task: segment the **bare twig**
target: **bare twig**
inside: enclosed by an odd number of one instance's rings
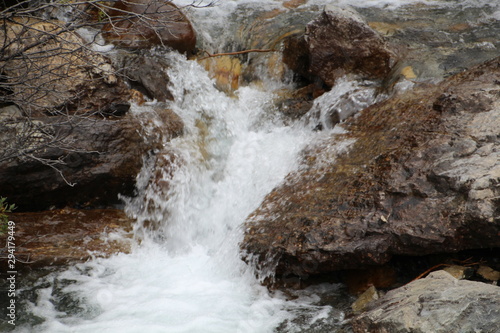
[[[208,55],[205,57],[200,58],[199,60],[202,60],[210,58],[215,57],[230,55],[235,55],[246,54],[256,52],[266,53],[269,52],[277,52],[277,50],[271,49],[251,49],[247,50],[232,52],[227,52],[223,53],[211,54],[207,51],[206,50],[202,51]]]

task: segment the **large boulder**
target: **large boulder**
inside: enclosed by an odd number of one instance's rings
[[[107,41],[126,49],[148,49],[158,45],[170,47],[181,52],[190,52],[194,50],[196,42],[196,35],[192,25],[180,9],[170,2],[155,1],[149,0],[130,0],[128,1],[117,1],[112,9],[108,14],[110,18],[110,22],[103,27],[103,35]]]
[[[304,35],[299,34],[291,37],[285,41],[284,62],[293,70],[311,80],[318,78],[329,87],[333,86],[337,78],[350,74],[357,74],[364,78],[375,79],[383,79],[389,74],[397,59],[396,55],[378,33],[370,27],[355,11],[348,7],[339,7],[328,4],[321,15],[306,26],[306,31]]]
[[[395,255],[422,255],[434,253],[456,252],[461,250],[500,247],[499,195],[500,167],[499,131],[500,127],[500,57],[447,80],[436,86],[429,86],[397,96],[364,109],[354,118],[347,119],[343,126],[348,132],[344,134],[333,134],[305,152],[303,166],[288,176],[284,184],[273,190],[246,222],[246,233],[242,245],[247,259],[269,267],[278,274],[304,275],[359,268],[386,263]]]
[[[437,333],[458,332],[496,332],[500,326],[500,287],[483,283],[457,279],[445,271],[436,271],[424,279],[420,279],[400,288],[390,291],[385,295],[368,306],[368,310],[351,321],[355,333],[369,332],[376,333],[383,333],[387,332],[396,333],[411,332],[418,333],[433,332]]]
[[[135,180],[143,164],[143,157],[149,152],[157,148],[159,140],[145,140],[141,134],[141,123],[129,114],[121,119],[69,118],[59,116],[27,119],[22,117],[7,119],[0,123],[1,130],[0,143],[7,154],[11,152],[12,158],[4,160],[0,163],[0,181],[1,195],[8,198],[22,210],[38,210],[47,209],[52,206],[61,207],[66,205],[77,206],[104,207],[119,203],[118,194],[133,195]],[[30,142],[18,142],[20,137]]]

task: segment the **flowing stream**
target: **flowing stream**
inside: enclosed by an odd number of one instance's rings
[[[215,89],[213,82],[201,66],[175,53],[165,55],[171,63],[172,91],[176,99],[170,107],[182,117],[186,127],[184,135],[167,143],[165,149],[177,157],[172,179],[168,172],[163,180],[169,183],[169,191],[162,195],[149,186],[139,198],[129,201],[127,210],[137,218],[135,232],[141,240],[130,254],[120,254],[107,259],[97,259],[48,276],[39,282],[37,303],[29,303],[27,311],[45,321],[36,326],[37,332],[270,332],[291,318],[293,311],[301,307],[309,311],[308,320],[326,317],[332,307],[314,306],[310,295],[290,302],[282,293],[271,294],[257,279],[253,268],[240,260],[239,244],[243,234],[241,224],[263,199],[298,163],[297,155],[317,134],[304,125],[285,126],[280,119],[272,115],[272,93],[250,87],[240,88],[235,99]],[[151,112],[148,107],[136,107],[132,112]],[[322,289],[336,290],[339,286],[323,284]],[[342,313],[336,311],[334,320],[341,320]],[[145,221],[154,222],[155,228],[145,226]],[[139,177],[150,175],[147,167]]]
[[[239,244],[243,236],[242,223],[272,189],[280,183],[289,172],[299,167],[299,156],[302,149],[329,131],[315,132],[306,124],[299,122],[290,125],[277,116],[273,103],[273,92],[285,83],[264,79],[263,85],[242,87],[231,97],[215,88],[213,81],[201,66],[176,53],[164,54],[170,64],[171,90],[175,98],[169,107],[181,117],[185,125],[185,134],[166,143],[162,157],[172,160],[168,170],[160,170],[160,180],[168,185],[160,192],[156,186],[146,186],[146,180],[153,171],[146,167],[138,178],[141,195],[135,199],[126,200],[127,212],[137,219],[134,229],[136,241],[130,254],[119,254],[106,259],[99,258],[45,276],[34,282],[30,289],[36,296],[25,301],[23,310],[32,319],[17,328],[17,332],[148,332],[286,332],[331,332],[345,319],[339,303],[353,301],[343,296],[342,285],[323,284],[301,291],[271,292],[261,285],[254,268],[240,260]],[[199,24],[213,24],[223,30],[221,22],[231,14],[239,1],[226,1],[213,8],[200,9],[192,14]],[[348,1],[355,5],[394,8],[412,1]],[[240,1],[252,6],[278,6],[282,1]],[[215,45],[222,36],[210,36],[210,28],[203,31],[205,38]],[[154,106],[132,107],[139,118],[142,112],[150,112]],[[343,84],[337,89],[353,89],[353,84]],[[332,91],[329,96],[340,96],[344,91]],[[314,0],[310,3],[321,4],[327,2]],[[500,10],[490,15],[500,15]]]

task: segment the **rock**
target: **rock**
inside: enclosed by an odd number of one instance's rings
[[[127,49],[149,49],[155,46],[166,46],[183,53],[190,53],[194,50],[196,42],[196,35],[192,25],[180,9],[170,2],[163,2],[148,0],[130,0],[128,1],[117,1],[109,13],[111,23],[106,24],[103,28],[103,36],[109,42]]]
[[[304,36],[294,36],[285,44],[284,61],[293,70],[311,80],[317,77],[329,87],[335,85],[335,80],[347,74],[357,74],[364,78],[375,79],[383,79],[389,74],[397,59],[395,54],[377,32],[368,26],[355,10],[347,7],[343,8],[327,4],[323,13],[316,19],[308,24]]]
[[[47,209],[52,206],[61,207],[65,206],[106,207],[119,203],[118,194],[132,195],[135,187],[135,179],[143,164],[143,156],[157,147],[159,141],[156,137],[146,141],[141,135],[141,126],[138,120],[129,115],[118,120],[83,118],[68,120],[64,117],[49,117],[34,119],[29,122],[22,118],[13,123],[0,123],[1,128],[0,141],[7,151],[19,149],[16,145],[16,138],[24,131],[33,131],[32,135],[28,137],[33,143],[24,142],[26,153],[12,159],[5,160],[0,163],[0,186],[3,196],[8,197],[9,201],[16,204],[21,211]],[[30,126],[36,126],[52,132],[40,132]],[[37,151],[29,153],[30,145],[38,147]],[[52,162],[55,168],[49,167]],[[75,184],[72,188],[68,183]]]
[[[394,255],[418,256],[435,253],[454,253],[462,250],[500,247],[499,195],[500,159],[499,139],[500,117],[500,57],[440,83],[407,92],[366,108],[355,117],[349,118],[342,125],[348,132],[341,134],[333,134],[306,150],[301,168],[289,175],[284,183],[269,193],[260,207],[247,218],[245,236],[241,246],[246,256],[266,266],[278,275],[311,275],[346,269],[355,269],[387,263]]]
[[[45,266],[62,265],[72,262],[81,262],[89,259],[93,256],[108,256],[117,252],[128,252],[130,248],[130,243],[126,238],[131,229],[132,220],[125,215],[123,211],[115,209],[83,210],[64,209],[32,213],[9,213],[9,220],[15,222],[16,261],[16,269],[34,269]],[[1,255],[0,265],[5,268],[7,264],[7,256]],[[6,235],[0,235],[0,241],[5,244]]]
[[[477,273],[477,274],[481,276],[483,278],[489,281],[495,282],[499,280],[500,280],[500,272],[495,270],[490,267],[482,265],[478,268]]]
[[[363,269],[342,271],[342,279],[351,294],[358,295],[364,292],[372,286],[378,289],[389,289],[393,288],[397,282],[398,274],[395,268],[388,265],[381,266],[376,266]]]
[[[378,300],[370,304],[367,311],[352,320],[352,326],[355,333],[368,332],[389,332],[394,333],[401,332],[413,332],[417,333],[432,332],[438,333],[457,332],[495,332],[500,326],[500,288],[483,283],[464,280],[457,280],[449,274],[443,271],[432,272],[426,279],[420,279],[400,288],[390,291]]]
[[[170,78],[167,72],[169,65],[166,59],[149,51],[145,51],[138,54],[127,52],[119,52],[115,57],[116,66],[122,69],[123,74],[132,88],[139,91],[151,99],[156,99],[157,101],[164,102],[168,100],[173,100],[173,96],[168,87],[170,83]]]
[[[236,91],[239,87],[240,75],[241,75],[242,65],[239,59],[234,57],[228,56],[220,56],[218,57],[210,57],[199,61],[205,68],[208,71],[212,74],[211,76],[215,79],[216,85],[219,90],[229,93]]]
[[[306,0],[289,0],[282,3],[285,8],[296,8],[300,6],[305,4],[308,1]]]
[[[285,39],[283,43],[283,61],[291,70],[305,78],[309,81],[314,81],[315,79],[314,75],[309,71],[310,67],[310,59],[311,57],[307,42],[306,41],[303,34],[296,34]],[[318,78],[316,81],[320,81]]]
[[[353,303],[351,307],[354,313],[359,313],[364,311],[371,302],[376,300],[379,299],[379,295],[377,290],[374,286],[370,286],[364,293],[359,296],[357,300]]]
[[[8,84],[10,91],[6,96],[2,96],[2,101],[15,104],[26,114],[35,115],[46,113],[93,114],[97,112],[108,115],[121,115],[128,111],[129,90],[120,78],[108,59],[96,52],[91,51],[88,44],[75,32],[62,32],[60,22],[51,22],[29,18],[15,18],[12,23],[3,25],[0,31],[0,47],[4,52],[0,58],[0,68],[3,76],[8,78]],[[47,39],[43,44],[37,41]],[[18,54],[22,49],[22,55]]]
[[[401,27],[395,24],[393,24],[385,22],[369,22],[368,25],[379,33],[385,36],[392,36],[400,30],[401,30]]]
[[[405,66],[407,67],[403,67],[401,71],[401,75],[402,75],[407,79],[411,80],[412,79],[416,79],[417,77],[417,76],[413,70],[414,69],[410,66]]]
[[[314,99],[324,93],[324,90],[318,89],[318,87],[312,84],[302,88],[293,90],[285,90],[277,92],[278,99],[276,99],[275,104],[278,109],[280,113],[291,119],[298,119],[308,113],[313,106]]]
[[[451,275],[455,278],[459,280],[466,279],[470,278],[473,273],[473,269],[469,267],[462,266],[456,265],[450,265],[450,266],[443,268],[443,270]]]

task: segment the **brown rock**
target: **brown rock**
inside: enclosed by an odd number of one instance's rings
[[[493,281],[494,282],[500,280],[500,272],[495,270],[490,267],[482,265],[478,268],[477,272],[480,276],[489,281]]]
[[[442,269],[451,275],[455,278],[459,280],[465,279],[469,278],[472,274],[473,272],[472,268],[463,266],[455,265],[451,265],[444,268]]]
[[[359,75],[364,78],[377,79],[382,79],[388,75],[396,61],[396,55],[388,47],[383,39],[378,35],[376,31],[369,27],[358,14],[351,9],[327,5],[323,13],[316,19],[308,24],[304,36],[295,36],[285,44],[284,61],[293,70],[307,78],[317,77],[330,87],[334,85],[336,79],[350,73]]]
[[[60,207],[68,205],[98,207],[107,206],[119,203],[118,194],[132,195],[135,187],[135,179],[143,164],[143,156],[158,146],[159,138],[144,139],[141,135],[141,124],[134,118],[128,115],[120,120],[81,118],[68,122],[62,117],[47,117],[30,120],[44,129],[51,129],[53,133],[34,132],[31,139],[52,141],[56,140],[54,144],[32,153],[34,158],[24,155],[0,163],[0,185],[2,196],[6,196],[22,210],[42,210],[54,206]],[[0,123],[1,128],[0,141],[7,149],[16,142],[14,138],[30,124],[21,118],[13,123]],[[40,160],[56,161],[54,165],[61,173],[48,165],[44,165]],[[68,186],[69,182],[75,186]]]
[[[103,35],[108,42],[111,42],[123,48],[132,49],[147,49],[158,45],[167,46],[184,53],[193,51],[196,43],[196,34],[188,19],[173,3],[148,0],[131,0],[127,1],[118,1],[109,13],[112,22],[103,27]]]
[[[92,255],[99,256],[108,256],[117,252],[128,252],[131,244],[126,240],[131,228],[132,220],[125,215],[123,211],[114,209],[86,210],[63,209],[33,213],[15,213],[9,214],[9,219],[15,223],[16,265],[16,270],[27,269],[35,269],[42,266],[66,264],[70,262],[81,262],[89,259]],[[7,256],[1,255],[0,265],[6,268]],[[124,237],[112,238],[106,238],[112,233],[120,233]],[[0,243],[5,244],[7,234],[0,235]]]
[[[283,6],[286,8],[296,8],[306,3],[308,1],[306,0],[288,0],[283,2]]]
[[[125,51],[121,51],[116,57],[116,61],[122,69],[122,73],[127,79],[131,87],[139,91],[151,99],[155,99],[158,101],[163,102],[174,99],[168,87],[170,80],[167,70],[169,66],[168,62],[162,57],[147,51],[137,54]]]
[[[348,73],[355,73],[370,78],[384,78],[390,71],[395,62],[395,55],[387,46],[379,35],[365,23],[357,13],[350,9],[331,6],[327,6],[320,18],[307,25],[305,38],[311,55],[310,71],[321,78],[329,87],[334,85],[335,79]]]
[[[240,75],[241,75],[242,67],[241,61],[237,58],[229,56],[221,56],[217,57],[205,58],[199,62],[204,66],[206,70],[210,72],[213,78],[215,79],[217,88],[228,93],[236,91],[239,87]]]
[[[397,281],[397,273],[395,269],[388,265],[370,267],[366,269],[358,270],[350,270],[343,272],[343,279],[348,288],[349,292],[352,294],[357,295],[363,292],[372,286],[373,286],[379,289],[389,289],[395,285]]]
[[[499,139],[500,117],[498,111],[500,103],[500,57],[447,80],[437,86],[409,92],[371,106],[361,112],[355,119],[349,118],[344,125],[348,134],[332,134],[330,140],[309,149],[305,154],[302,168],[288,176],[285,183],[272,191],[257,210],[247,219],[245,239],[241,245],[244,251],[262,264],[274,265],[277,274],[307,275],[345,269],[353,269],[386,263],[394,255],[421,255],[435,253],[456,252],[461,250],[500,247],[500,221],[498,215],[500,166]]]

